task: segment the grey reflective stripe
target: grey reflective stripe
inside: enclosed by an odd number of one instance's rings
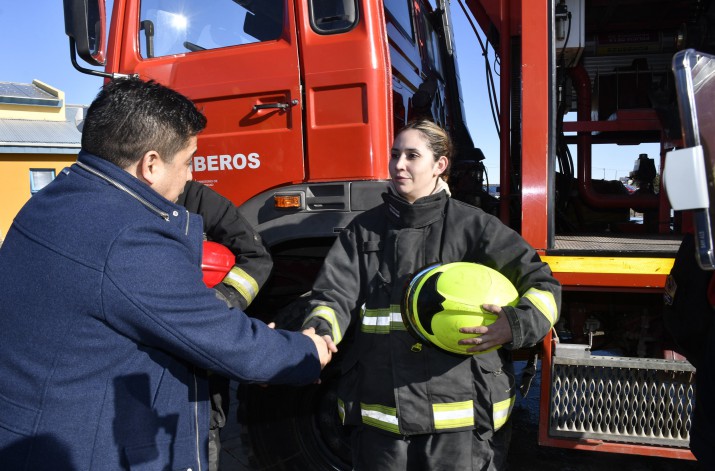
[[[223,283],[232,287],[242,295],[249,305],[254,300],[258,292],[259,288],[254,278],[253,278],[246,272],[242,269],[236,266],[234,266],[222,281]]]
[[[544,315],[547,319],[552,327],[557,319],[557,306],[553,294],[550,292],[534,288],[530,288],[524,295],[523,297],[529,300],[543,316]]]
[[[463,428],[468,427],[473,428],[475,424],[474,407],[473,400],[457,402],[432,404],[433,417],[435,430],[445,430]],[[361,414],[363,424],[368,425],[388,431],[393,433],[400,434],[398,417],[396,408],[386,406],[377,404],[369,404],[361,403]]]
[[[402,318],[399,305],[392,305],[388,308],[366,309],[363,307],[361,315],[361,331],[366,333],[385,334],[392,330],[406,330]]]
[[[398,434],[400,433],[398,423],[398,421],[395,408],[393,408],[376,404],[369,404],[361,403],[361,414],[363,423],[383,430]]]
[[[345,408],[344,403],[339,397],[337,400],[337,404],[338,412],[341,422],[344,426],[345,423]]]
[[[440,430],[455,428],[469,427],[473,427],[475,423],[474,416],[474,409],[473,400],[450,403],[438,403],[432,405],[435,429]]]
[[[493,404],[493,425],[495,430],[500,429],[507,421],[509,417],[515,401],[515,396],[511,396],[511,397],[507,399]]]
[[[331,335],[335,344],[338,344],[342,339],[342,334],[335,311],[331,308],[327,306],[315,306],[303,323],[304,326],[309,320],[317,317],[327,321],[331,326]]]

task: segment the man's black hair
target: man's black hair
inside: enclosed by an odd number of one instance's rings
[[[152,80],[144,81],[138,78],[123,78],[110,81],[100,91],[88,109],[82,132],[82,149],[90,153],[109,161],[123,169],[138,161],[147,151],[156,150],[164,161],[170,162],[174,155],[187,146],[191,137],[195,136],[206,127],[206,118],[189,99],[177,92]]]

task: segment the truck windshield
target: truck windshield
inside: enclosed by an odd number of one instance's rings
[[[247,44],[278,39],[282,35],[285,1],[278,0],[142,0],[140,16],[140,48],[142,57],[150,58]]]

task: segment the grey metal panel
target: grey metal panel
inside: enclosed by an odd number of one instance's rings
[[[0,155],[5,154],[28,154],[30,155],[47,154],[78,155],[81,145],[61,147],[41,147],[25,146],[21,147],[9,146],[7,147],[0,145]]]
[[[642,358],[600,357],[596,356],[580,358],[554,356],[553,361],[550,402],[549,434],[553,436],[653,445],[663,445],[688,448],[692,412],[695,402],[694,376],[696,371],[688,362]]]
[[[658,253],[664,255],[675,255],[683,237],[677,236],[650,234],[645,235],[631,234],[616,234],[612,233],[608,235],[556,235],[554,250],[573,251],[616,252],[624,254],[649,254]]]
[[[73,122],[61,121],[47,121],[12,119],[0,119],[0,147],[11,146],[19,147],[26,145],[44,146],[49,145],[59,146],[68,145],[79,145],[81,142],[81,134]]]

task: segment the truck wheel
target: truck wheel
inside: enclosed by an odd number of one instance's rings
[[[272,386],[264,387],[249,385],[239,386],[239,419],[250,453],[249,458],[254,469],[284,471],[327,471],[352,469],[349,437],[342,427],[337,411],[337,378],[326,378],[325,371],[321,384],[302,387]]]

